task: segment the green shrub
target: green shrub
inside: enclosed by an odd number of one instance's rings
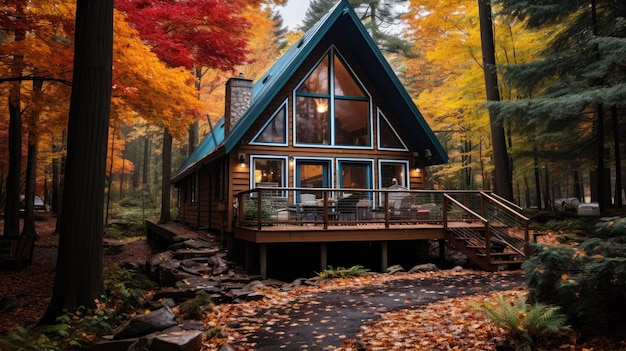
[[[604,217],[599,219],[595,226],[594,232],[597,236],[605,238],[617,237],[622,236],[626,236],[626,218],[616,217]]]
[[[256,200],[248,200],[244,202],[244,218],[247,220],[256,220],[258,217],[258,204]],[[261,219],[265,220],[269,220],[276,219],[277,216],[276,211],[268,202],[262,201],[261,204]]]
[[[360,265],[356,265],[349,268],[339,267],[335,269],[331,266],[321,272],[316,272],[317,277],[321,279],[326,279],[341,278],[353,276],[360,276],[365,274],[369,272],[370,270]]]
[[[123,269],[116,265],[112,268],[104,271],[104,285],[106,296],[106,300],[110,307],[119,310],[126,311],[138,308],[144,303],[144,290],[151,289],[156,285],[147,276],[136,271],[132,270]]]
[[[499,294],[494,294],[498,303],[494,305],[488,301],[477,307],[484,312],[490,320],[507,331],[515,346],[515,351],[527,351],[534,350],[537,340],[550,332],[555,332],[564,327],[567,319],[565,315],[558,312],[560,307],[546,305],[541,303],[528,304],[525,296],[511,302],[506,300]]]
[[[599,332],[610,332],[616,327],[626,322],[626,315],[614,311],[626,311],[626,235],[608,239],[592,238],[585,241],[577,248],[539,244],[531,245],[532,255],[522,266],[526,273],[526,283],[530,293],[530,300],[561,306],[563,313],[567,315],[571,324],[580,328],[592,328]]]
[[[210,311],[212,301],[210,296],[207,292],[203,290],[198,290],[194,298],[183,302],[180,306],[181,317],[184,319],[196,319],[200,320],[204,319],[206,312]]]

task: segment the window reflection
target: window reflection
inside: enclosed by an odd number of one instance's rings
[[[285,131],[286,127],[286,107],[282,107],[273,117],[265,127],[261,133],[253,142],[274,143],[278,143],[282,144],[286,143],[286,135]]]
[[[284,187],[283,178],[285,161],[282,159],[272,159],[254,158],[254,177],[255,187],[260,184],[264,184],[266,186],[270,186]]]
[[[385,162],[381,164],[380,175],[381,187],[386,188],[396,184],[406,188],[407,187],[406,180],[406,163],[399,163]]]
[[[369,103],[366,101],[342,100],[336,100],[335,105],[335,144],[340,145],[363,146],[370,146],[371,142],[370,135],[369,110]]]
[[[335,51],[331,50],[327,56],[321,61],[297,89],[295,107],[296,105],[296,135],[295,140],[297,144],[340,145],[345,146],[357,146],[370,147],[372,143],[370,101],[360,84],[351,73]],[[332,85],[329,84],[331,71],[333,75]]]
[[[296,143],[315,144],[329,144],[330,129],[328,119],[328,112],[318,113],[318,106],[322,103],[328,105],[329,99],[305,97],[298,97],[296,101]]]

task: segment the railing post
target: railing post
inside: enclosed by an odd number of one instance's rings
[[[389,197],[389,192],[384,192],[384,199],[385,223],[385,228],[388,229],[389,229],[390,225],[390,221],[389,223],[390,217],[390,213],[389,202],[388,195]]]
[[[529,222],[527,221],[524,222],[525,241],[524,248],[524,252],[526,256],[526,258],[529,258],[530,256],[529,241]]]
[[[258,231],[261,231],[262,227],[262,191],[259,189],[257,193],[257,225]]]
[[[447,197],[445,193],[442,193],[442,218],[444,230],[446,231],[448,230],[447,211]]]
[[[489,228],[489,222],[485,222],[484,224],[485,228],[485,236],[486,254],[486,258],[487,262],[491,263],[491,232]]]
[[[328,191],[324,191],[323,194],[323,227],[325,231],[328,227],[328,220],[329,216],[328,211]]]

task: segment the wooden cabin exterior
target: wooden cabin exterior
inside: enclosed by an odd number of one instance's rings
[[[230,79],[226,85],[225,115],[201,142],[172,181],[179,192],[179,220],[193,227],[206,227],[247,242],[258,243],[244,226],[244,207],[250,205],[262,212],[260,197],[278,199],[281,204],[273,208],[276,217],[295,222],[303,219],[293,215],[309,189],[316,189],[314,201],[323,208],[323,219],[339,222],[341,210],[329,209],[328,204],[358,192],[367,199],[369,209],[390,212],[390,194],[382,190],[394,188],[410,192],[424,189],[424,174],[428,166],[445,163],[447,155],[393,70],[373,41],[347,1],[341,0],[256,82],[240,77]],[[311,231],[311,227],[299,226],[289,231]],[[422,238],[443,238],[443,234],[431,234]],[[369,240],[375,233],[371,231],[361,240]],[[322,242],[309,236],[305,241]],[[437,196],[439,208],[443,197]],[[318,189],[334,189],[329,193]],[[346,238],[359,237],[354,233]]]

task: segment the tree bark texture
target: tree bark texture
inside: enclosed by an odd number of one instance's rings
[[[171,157],[172,137],[167,128],[164,128],[163,139],[162,166],[162,190],[161,213],[159,223],[165,223],[172,220],[170,208],[171,207],[170,194],[171,184],[170,180],[171,176]]]
[[[487,101],[499,101],[500,97],[498,87],[497,73],[495,63],[495,49],[492,17],[491,0],[478,0],[482,51],[483,59],[483,69],[484,73],[487,97]],[[491,133],[494,157],[495,179],[495,192],[499,195],[513,202],[513,197],[512,184],[510,175],[509,158],[506,146],[504,127],[500,121],[498,121],[494,110],[491,106],[489,109]]]
[[[102,294],[102,249],[104,193],[112,79],[113,7],[113,0],[77,0],[75,49],[72,92],[69,115],[67,155],[63,202],[63,213],[60,219],[60,228],[57,266],[52,299],[40,323],[51,323],[65,309],[72,312],[80,305],[89,307],[94,305],[94,300]]]
[[[19,214],[21,183],[20,183],[22,156],[22,138],[21,81],[11,82],[8,101],[10,118],[9,125],[9,166],[6,183],[6,198],[4,216],[5,220],[4,225],[4,236],[19,236]],[[14,55],[12,65],[11,75],[18,77],[22,75],[24,62],[24,57],[21,55]],[[25,40],[25,31],[21,29],[15,29],[15,42],[17,42]],[[22,8],[18,8],[18,12],[21,12]]]

